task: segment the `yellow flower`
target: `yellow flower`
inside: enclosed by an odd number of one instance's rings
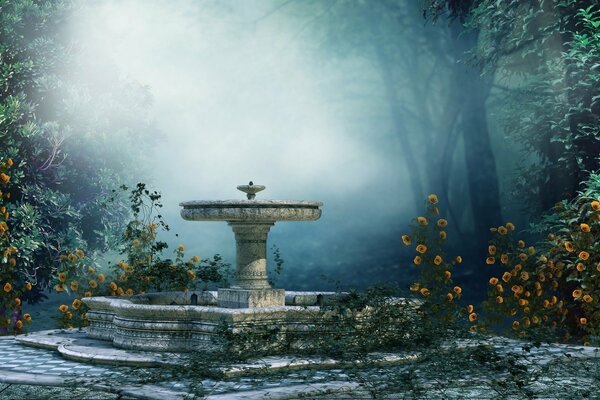
[[[577,289],[572,292],[572,296],[575,298],[580,298],[582,295],[582,290],[578,289]]]
[[[521,248],[524,248],[525,246],[525,242],[523,240],[519,240],[518,242],[518,246]]]
[[[592,209],[596,211],[599,210],[600,210],[600,202],[598,201],[592,201],[591,205]]]
[[[61,304],[59,307],[59,311],[62,311],[60,312],[64,313],[68,311],[68,306],[65,304]]]
[[[77,257],[80,258],[82,258],[86,255],[85,254],[82,250],[78,249],[75,252]]]
[[[410,290],[414,292],[419,291],[420,287],[420,284],[418,283],[414,283],[410,286]]]
[[[498,227],[498,233],[501,235],[505,235],[508,231],[506,227],[502,226]]]
[[[80,299],[75,299],[72,303],[72,305],[73,309],[78,310],[82,303]]]
[[[422,288],[421,287],[420,292],[423,296],[427,296],[431,293],[430,292],[427,288]]]
[[[495,255],[497,250],[495,245],[491,245],[489,246],[488,247],[488,253],[491,255]]]
[[[506,283],[508,283],[512,277],[512,276],[509,272],[505,272],[502,276],[502,280]]]
[[[20,330],[21,328],[22,330],[23,324],[21,320],[17,320],[15,324],[16,329]]]
[[[446,300],[451,301],[452,301],[454,297],[452,293],[448,293],[446,296]]]
[[[15,164],[14,163],[12,159],[10,158],[9,158],[6,163],[7,163],[8,166],[11,167]]]
[[[462,288],[459,286],[455,286],[453,289],[453,291],[457,294],[461,294],[462,292]]]
[[[71,312],[67,312],[65,315],[67,319],[72,319],[73,315]]]
[[[98,282],[97,284],[96,280],[90,280],[88,283],[90,288],[94,289],[98,287]]]
[[[16,259],[14,258],[10,258],[9,261],[9,266],[14,267],[16,266]]]
[[[582,325],[586,325],[587,323],[587,318],[583,317],[582,316],[579,320],[580,324]]]
[[[413,263],[416,265],[420,265],[422,261],[421,257],[419,256],[415,256],[413,260]]]
[[[410,244],[410,236],[409,238],[408,235],[403,235],[403,237],[402,239],[404,243],[408,245],[409,244]],[[192,258],[192,262],[194,263],[198,263],[200,260],[201,259],[197,256],[193,256]],[[405,243],[404,236],[408,236],[409,243]]]
[[[500,293],[504,292],[503,286],[501,284],[497,284],[499,285],[496,285],[496,290]]]
[[[470,322],[474,322],[477,318],[477,314],[475,313],[471,313],[469,316],[469,320]]]
[[[95,273],[95,269],[91,266],[88,267],[88,272],[89,274],[93,274]]]
[[[447,270],[443,272],[445,273],[444,274],[446,279],[450,279],[451,277],[451,272]]]
[[[525,271],[520,274],[521,278],[523,281],[527,281],[529,279],[529,275],[527,271]]]
[[[105,280],[105,275],[101,273],[102,274],[98,274],[97,279],[99,283],[103,283]]]
[[[439,266],[442,262],[443,261],[441,256],[437,255],[436,256],[433,261],[436,266]]]
[[[29,282],[27,282],[25,286],[25,289],[29,291],[30,290],[32,289],[32,284]]]
[[[77,260],[77,256],[74,254],[70,253],[69,255],[68,253],[67,259],[71,262],[75,262]]]
[[[509,259],[508,255],[506,254],[502,254],[500,258],[501,262],[501,263],[506,265],[508,263]]]
[[[517,329],[518,328],[520,324],[519,321],[514,321],[512,324],[513,329]]]
[[[430,194],[428,197],[428,201],[432,204],[437,204],[438,202],[438,198],[436,194]]]
[[[588,294],[587,294],[583,296],[583,300],[588,303],[592,302],[593,300],[592,296],[591,296]]]
[[[119,281],[123,282],[127,282],[128,278],[129,277],[125,274],[123,274],[119,276]]]
[[[492,227],[488,229],[491,230],[489,231],[493,233],[497,232],[498,229],[496,227]]]
[[[10,180],[10,176],[4,173],[1,173],[0,176],[0,180],[5,184],[7,184]]]
[[[507,230],[511,232],[515,230],[515,225],[513,223],[509,222],[505,224],[507,225],[506,226]]]
[[[128,296],[132,296],[134,293],[133,289],[130,288],[124,293]]]
[[[534,255],[536,252],[536,250],[534,246],[530,246],[528,249],[528,254],[530,255]]]
[[[117,291],[118,286],[114,281],[112,282],[111,282],[109,286],[112,291]]]
[[[195,271],[191,270],[187,270],[186,272],[188,276],[188,278],[192,280],[196,279],[196,275]]]
[[[476,332],[477,330],[477,325],[474,325],[470,327],[469,330],[471,332]]]
[[[600,271],[600,263],[598,263],[596,268],[599,273]]]
[[[437,226],[441,228],[445,228],[448,224],[448,221],[445,219],[439,219],[437,222]]]
[[[526,261],[528,258],[527,254],[523,253],[520,253],[518,256],[521,261]]]
[[[529,304],[527,300],[525,299],[519,299],[518,303],[519,303],[520,306],[525,306]]]
[[[455,262],[458,264],[462,263],[462,261],[463,261],[461,256],[457,256],[455,259]]]
[[[447,238],[447,234],[446,231],[440,231],[439,234],[440,239],[445,240]]]
[[[498,283],[498,279],[495,277],[491,277],[489,280],[489,284],[492,285],[497,285]]]
[[[418,216],[420,217],[417,217],[417,220],[420,225],[424,225],[423,226],[428,224],[428,222],[426,218],[422,216]]]
[[[58,292],[64,292],[65,290],[64,284],[62,283],[58,283],[55,287],[55,291]]]
[[[580,223],[580,228],[582,232],[589,233],[590,231],[590,226],[588,224],[584,223],[582,223],[581,225]]]
[[[568,241],[565,241],[564,244],[565,249],[569,252],[573,252],[574,251],[574,247],[572,243]]]
[[[486,260],[486,264],[491,265],[495,264],[495,257],[488,257]]]
[[[183,252],[185,249],[184,245],[180,244],[177,249],[179,252]]]
[[[123,289],[124,288],[118,287],[117,289],[117,293],[119,296],[123,296],[125,293]]]
[[[73,291],[77,291],[79,287],[79,283],[76,281],[71,281],[70,286],[71,290]]]
[[[410,236],[406,235],[402,235],[402,243],[404,243],[404,245],[408,246],[410,243]]]
[[[467,306],[466,309],[468,313],[472,313],[474,310],[474,306],[471,304]]]
[[[502,296],[498,296],[496,297],[496,301],[498,304],[502,304],[504,301],[504,300]]]
[[[581,260],[585,260],[584,261],[589,259],[589,253],[585,251],[581,251],[578,256]]]
[[[27,313],[23,315],[23,319],[27,322],[30,322],[32,318],[30,314],[28,313]]]
[[[549,308],[551,305],[550,303],[547,299],[543,301],[543,305],[545,308]]]
[[[60,272],[58,275],[58,280],[61,282],[65,282],[66,280],[66,274],[64,272]]]
[[[531,322],[529,318],[525,318],[523,322],[523,324],[525,327],[529,327],[531,324]]]
[[[576,267],[577,271],[581,272],[585,270],[585,265],[582,263],[578,263]]]
[[[87,291],[84,293],[84,297],[92,297],[92,293],[91,291]]]

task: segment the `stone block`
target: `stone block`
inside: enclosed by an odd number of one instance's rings
[[[219,307],[228,308],[253,308],[262,307],[285,306],[285,289],[245,289],[231,288],[229,289],[218,289],[218,301]]]

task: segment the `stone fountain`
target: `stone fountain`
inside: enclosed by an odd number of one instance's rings
[[[264,190],[266,186],[256,185],[251,182],[247,185],[241,185],[236,188],[247,194],[247,200],[203,201],[196,201],[184,202],[180,204],[183,208],[181,212],[183,219],[193,221],[226,221],[234,232],[236,243],[236,262],[235,283],[230,289],[218,289],[218,306],[228,308],[246,308],[280,306],[285,306],[285,289],[272,289],[268,281],[266,259],[267,239],[269,230],[278,221],[313,221],[320,218],[322,202],[275,200],[256,200],[256,193]]]

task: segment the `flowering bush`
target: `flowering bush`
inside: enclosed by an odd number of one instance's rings
[[[511,234],[515,227],[509,223],[504,227],[491,228],[496,235],[490,243],[490,264],[499,263],[504,269],[503,273],[490,279],[491,286],[486,306],[490,313],[492,322],[508,322],[514,331],[521,336],[542,335],[546,338],[559,338],[565,341],[573,340],[589,342],[600,334],[600,309],[598,301],[600,294],[600,202],[598,198],[600,191],[600,177],[592,174],[592,178],[585,188],[575,199],[562,201],[556,205],[552,213],[547,215],[537,229],[551,231],[546,240],[538,243],[537,247],[527,246],[523,240],[514,241]]]
[[[406,234],[401,237],[405,246],[414,246],[415,253],[412,263],[419,268],[420,276],[419,281],[412,284],[410,290],[417,293],[423,298],[424,302],[422,309],[427,319],[434,319],[449,326],[465,317],[472,323],[470,330],[475,331],[479,328],[476,324],[478,317],[473,305],[462,306],[458,303],[462,295],[462,288],[454,283],[452,276],[454,267],[462,263],[462,256],[450,257],[442,250],[447,238],[446,228],[448,224],[447,220],[439,216],[438,197],[434,194],[430,194],[427,199],[426,205],[427,209],[425,216],[419,216],[411,226],[411,235]]]

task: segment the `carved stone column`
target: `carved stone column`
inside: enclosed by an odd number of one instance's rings
[[[268,281],[266,266],[266,251],[268,232],[275,223],[259,223],[229,222],[235,236],[236,244],[236,268],[234,288],[253,289],[261,289],[272,288]]]

